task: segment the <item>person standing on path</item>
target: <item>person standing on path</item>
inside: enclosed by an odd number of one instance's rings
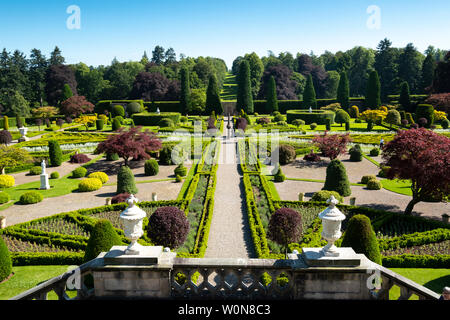
[[[380,150],[382,150],[384,146],[384,140],[382,137],[380,140]]]

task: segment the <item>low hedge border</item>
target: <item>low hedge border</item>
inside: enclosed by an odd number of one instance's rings
[[[327,123],[328,119],[333,125],[335,117],[335,113],[331,111],[323,110],[313,110],[310,114],[309,110],[289,110],[286,114],[287,118],[287,122],[291,124],[294,120],[299,119],[304,120],[306,125],[307,124],[315,123],[319,125],[323,125]]]
[[[82,265],[84,257],[84,252],[59,252],[55,253],[39,252],[11,252],[10,255],[14,266],[44,265]]]
[[[389,268],[443,268],[447,269],[450,268],[450,255],[433,255],[435,256],[427,255],[422,255],[404,254],[402,255],[386,256],[382,256],[382,266]]]
[[[178,124],[180,120],[181,115],[182,114],[173,112],[171,113],[168,112],[164,113],[141,113],[133,114],[132,118],[136,126],[159,126],[159,122],[163,119],[166,118],[171,119],[174,123],[176,125]]]

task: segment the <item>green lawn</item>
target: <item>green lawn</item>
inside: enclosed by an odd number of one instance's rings
[[[394,179],[396,180],[383,179],[381,182],[384,188],[390,191],[401,194],[409,196],[412,196],[411,185],[411,181],[407,180],[402,180]]]
[[[64,273],[69,270],[69,266],[65,265],[59,265],[55,266],[27,266],[13,267],[13,271],[14,275],[7,281],[1,284],[0,285],[0,300],[6,300],[34,287],[39,284]],[[48,299],[54,300],[58,297],[53,292],[48,295]]]
[[[226,76],[225,81],[223,85],[223,88],[220,94],[221,99],[225,101],[232,101],[237,99],[237,91],[236,76],[231,74],[232,73],[228,73]]]
[[[404,268],[391,268],[391,270],[435,292],[441,295],[443,287],[450,285],[450,269],[426,269]],[[400,296],[400,287],[394,286],[390,293],[390,299],[398,299]],[[413,300],[417,300],[418,299],[417,295],[410,298]]]

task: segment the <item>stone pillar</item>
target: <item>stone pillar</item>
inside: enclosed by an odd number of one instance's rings
[[[40,176],[40,181],[41,183],[40,190],[46,190],[50,189],[48,174],[47,175],[45,168],[46,170],[45,160],[43,160],[41,164],[42,170],[42,172]]]
[[[356,198],[355,197],[351,197],[350,200],[350,204],[351,206],[355,206],[356,202]]]
[[[2,216],[0,216],[0,229],[2,229],[6,228],[6,217]]]

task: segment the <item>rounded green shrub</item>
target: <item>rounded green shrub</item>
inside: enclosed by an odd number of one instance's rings
[[[182,165],[184,164],[181,164],[176,167],[178,168],[175,168],[174,173],[177,176],[178,175],[182,177],[185,177],[187,174],[187,168]]]
[[[416,119],[424,118],[428,121],[427,122],[425,126],[426,128],[430,128],[431,124],[432,126],[434,122],[434,108],[432,105],[424,104],[420,104],[417,106],[416,113]]]
[[[120,237],[115,230],[111,222],[105,219],[100,219],[95,224],[89,238],[85,251],[84,262],[87,262],[96,258],[100,253],[104,252],[108,252],[112,246],[123,244]]]
[[[356,145],[351,148],[350,148],[349,152],[350,156],[350,161],[354,162],[358,162],[362,161],[363,155],[362,149],[361,148],[359,144],[356,144]]]
[[[1,176],[0,174],[0,188],[9,188],[14,186],[15,184],[15,180],[13,176],[9,175],[2,174]]]
[[[56,172],[52,172],[50,175],[50,179],[58,179],[60,177],[59,173],[55,171]]]
[[[387,174],[390,168],[391,167],[386,166],[384,167],[382,167],[380,171],[378,173],[378,177],[385,178],[387,177]]]
[[[113,120],[112,125],[112,130],[114,131],[118,131],[121,127],[122,126],[119,118],[117,117],[116,116]]]
[[[350,219],[341,244],[341,247],[351,247],[357,253],[364,254],[367,258],[376,263],[381,264],[381,256],[379,246],[369,218],[367,216],[358,214],[354,216]]]
[[[2,237],[0,235],[0,282],[4,280],[10,276],[12,272],[12,261],[9,250],[8,249]]]
[[[49,162],[50,166],[55,167],[59,167],[62,163],[62,151],[60,147],[59,142],[56,140],[50,140],[49,142],[48,140],[49,154]]]
[[[173,120],[169,118],[164,118],[160,120],[158,124],[160,128],[161,127],[173,127],[175,126]]]
[[[107,153],[106,156],[106,160],[109,161],[116,161],[120,158],[119,157],[117,153]]]
[[[374,157],[379,155],[380,153],[380,149],[378,148],[374,148],[370,150],[370,156]]]
[[[283,182],[287,179],[286,178],[282,171],[281,167],[279,167],[278,172],[275,174],[274,179],[277,182]]]
[[[373,179],[372,179],[367,182],[367,189],[372,190],[378,190],[382,189],[382,185],[380,181]]]
[[[441,125],[443,129],[448,129],[450,125],[450,121],[449,120],[445,118],[446,119],[441,120]]]
[[[72,171],[72,178],[80,178],[85,177],[87,173],[87,169],[83,167],[79,167]]]
[[[125,111],[123,106],[119,105],[115,105],[114,107],[113,105],[112,112],[113,116],[115,117],[119,116],[124,117],[125,115]]]
[[[159,171],[159,167],[158,162],[154,159],[150,159],[146,161],[145,162],[144,167],[145,175],[148,176],[153,176],[157,175]]]
[[[133,194],[134,195],[138,193],[138,190],[135,183],[135,178],[133,173],[131,169],[127,166],[122,166],[119,170],[117,178],[117,189],[116,193],[118,194],[125,193]]]
[[[341,203],[343,203],[343,197],[338,193],[334,191],[320,190],[322,191],[315,192],[310,201],[319,202],[326,202],[332,195]]]
[[[103,184],[107,183],[109,180],[109,178],[107,174],[103,172],[94,172],[90,174],[89,174],[88,178],[94,178],[99,179],[102,183]]]
[[[180,118],[180,122],[184,123],[188,122],[188,118],[185,116],[181,116]]]
[[[126,109],[128,114],[130,115],[142,112],[142,107],[140,103],[136,102],[132,102],[128,104]]]
[[[166,146],[161,149],[159,157],[160,157],[160,164],[165,165],[171,165],[173,164],[172,159],[172,147]]]
[[[370,180],[376,180],[376,176],[374,175],[365,175],[367,176],[363,176],[361,179],[361,183],[363,184],[367,184],[369,181]]]
[[[20,203],[23,204],[33,204],[41,202],[43,200],[43,196],[40,192],[36,191],[29,191],[31,192],[27,192],[21,195],[20,199]]]
[[[29,175],[40,175],[42,172],[42,167],[40,166],[35,166],[31,168],[29,172]]]
[[[345,167],[340,160],[335,159],[331,161],[327,168],[326,173],[326,179],[325,184],[322,190],[334,191],[338,192],[341,196],[346,197],[351,195],[350,183],[349,182]]]
[[[103,119],[97,119],[96,122],[96,129],[99,131],[103,130],[104,126],[105,123]]]
[[[275,154],[277,154],[278,152],[279,162],[281,165],[285,165],[290,163],[294,161],[296,158],[296,152],[294,147],[290,145],[284,144],[280,144]]]
[[[278,122],[282,121],[284,122],[286,120],[284,116],[282,114],[278,114],[274,116],[273,122]]]
[[[90,192],[94,191],[99,190],[102,186],[103,185],[101,180],[96,178],[86,178],[79,182],[78,189],[81,192]]]
[[[10,201],[10,197],[8,193],[4,192],[0,192],[0,204],[4,204],[9,202]]]

